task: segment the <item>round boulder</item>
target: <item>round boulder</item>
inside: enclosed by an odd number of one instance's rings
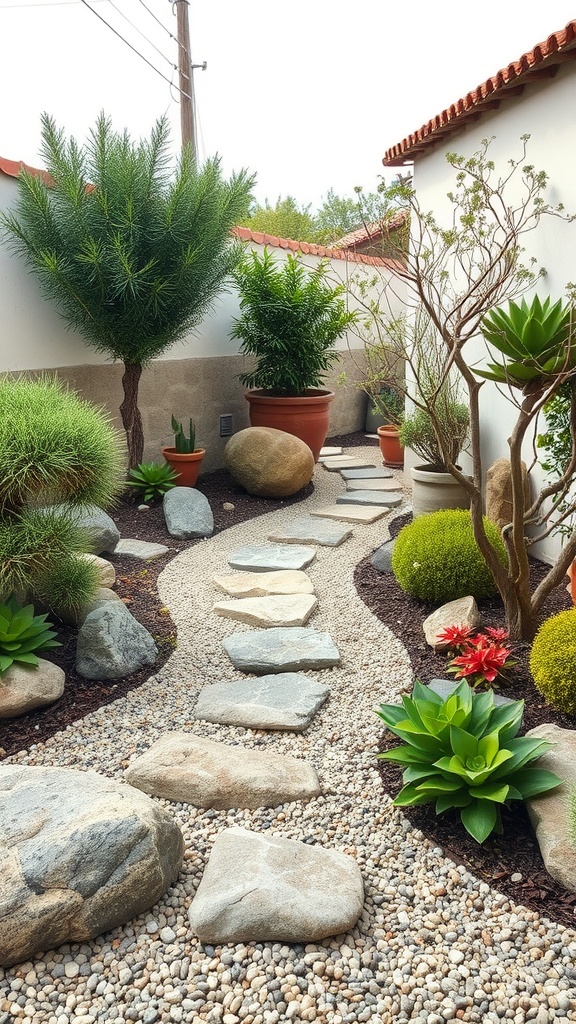
[[[311,479],[314,472],[314,457],[308,445],[293,435],[270,427],[250,427],[236,433],[227,444],[225,450],[225,463],[233,478],[251,494],[266,497],[285,497],[298,493]]]

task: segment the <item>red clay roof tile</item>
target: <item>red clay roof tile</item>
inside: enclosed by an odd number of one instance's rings
[[[309,253],[323,258],[336,259],[376,266],[391,266],[395,264],[395,260],[389,260],[358,253],[339,248],[329,248],[319,245],[287,239],[278,238],[261,232],[255,232],[248,228],[239,226],[233,229],[233,234],[243,241],[252,241],[266,246],[288,248],[296,252]]]

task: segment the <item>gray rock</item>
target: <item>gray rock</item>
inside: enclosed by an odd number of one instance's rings
[[[195,718],[210,722],[256,729],[288,730],[301,731],[307,728],[315,714],[328,697],[330,691],[327,686],[300,673],[280,673],[253,679],[243,679],[232,682],[221,682],[204,687],[200,692],[194,713]]]
[[[326,456],[319,459],[320,464],[327,470],[332,471],[367,468],[375,469],[376,467],[372,459],[355,456],[349,456],[344,455],[340,456]]]
[[[373,504],[365,505],[336,504],[322,507],[311,512],[311,515],[323,518],[334,519],[343,522],[349,522],[359,524],[370,524],[385,516],[387,512],[387,508],[385,506]]]
[[[214,519],[208,500],[205,495],[195,488],[177,486],[166,492],[163,499],[163,511],[168,531],[171,536],[180,539],[188,539],[196,537],[207,537],[212,535],[214,528]]]
[[[370,490],[355,490],[345,492],[336,498],[336,504],[357,505],[382,506],[386,508],[393,508],[398,506],[402,503],[403,497],[402,493],[398,491],[383,492]]]
[[[152,665],[156,660],[158,652],[155,642],[147,631],[130,613],[122,602],[106,602],[88,614],[78,633],[76,666],[76,670],[85,678],[98,680],[119,679],[132,674],[147,665]]]
[[[97,774],[56,767],[35,767],[1,764],[0,777],[0,964],[8,966],[31,959],[36,952],[53,948],[63,942],[84,942],[124,923],[153,906],[179,874],[184,845],[180,830],[167,811],[138,791]]]
[[[94,565],[98,571],[99,577],[99,586],[103,588],[112,588],[116,580],[116,574],[114,566],[107,560],[93,554],[87,553],[80,553],[76,556],[82,560],[87,561]]]
[[[400,487],[399,483],[394,479],[381,479],[378,478],[374,479],[346,480],[346,490],[349,492],[365,491],[390,493],[391,492],[398,492]]]
[[[292,544],[297,542],[306,543],[316,543],[321,545],[334,547],[338,546],[352,534],[351,529],[327,520],[319,520],[311,516],[296,519],[285,526],[268,535],[268,540],[275,542]]]
[[[425,619],[422,625],[427,643],[436,651],[445,650],[449,645],[443,641],[438,641],[438,633],[451,626],[469,627],[473,629],[480,625],[481,618],[474,596],[466,596],[447,603],[438,608]]]
[[[314,548],[292,544],[290,545],[273,544],[259,545],[246,545],[234,551],[228,560],[230,567],[242,570],[247,569],[256,572],[264,572],[287,569],[301,570],[309,566],[316,556],[316,552]]]
[[[371,558],[371,564],[377,571],[384,574],[392,572],[392,554],[395,543],[395,538],[389,540],[375,550]]]
[[[551,742],[555,745],[538,759],[536,766],[553,772],[563,780],[564,784],[548,792],[526,800],[527,810],[537,838],[547,872],[569,891],[576,892],[576,845],[573,838],[569,833],[571,795],[576,789],[576,731],[564,729],[547,722],[529,731],[527,736],[542,738]]]
[[[74,523],[85,534],[87,542],[86,547],[93,553],[98,555],[105,551],[110,553],[114,552],[120,539],[120,534],[112,518],[104,511],[95,505],[72,506],[64,504],[52,507],[57,513],[67,515]]]
[[[189,911],[190,924],[201,940],[215,944],[248,941],[269,941],[309,943],[349,931],[354,926],[362,911],[364,894],[361,873],[355,860],[339,852],[275,836],[258,834],[233,826],[221,832],[216,839],[205,871]]]
[[[305,627],[283,628],[279,627],[260,632],[236,633],[223,640],[223,647],[236,668],[245,672],[252,672],[258,675],[269,673],[310,670],[335,666],[341,662],[338,650],[329,634]]]
[[[340,471],[341,475],[344,480],[360,480],[364,479],[379,480],[390,479],[394,476],[390,470],[380,467],[373,466],[368,468],[353,469],[342,468]]]
[[[126,779],[132,785],[151,795],[200,807],[220,809],[238,807],[244,808],[273,807],[286,802],[309,799],[321,793],[318,778],[313,767],[302,760],[280,755],[275,751],[263,752],[217,742],[185,732],[166,733],[144,754],[135,760],[126,771]]]
[[[448,680],[442,679],[433,679],[428,684],[429,688],[438,694],[444,699],[451,695],[460,682],[453,679]],[[494,705],[499,706],[511,703],[512,699],[496,693],[494,693]]]
[[[214,604],[213,611],[219,615],[266,628],[304,626],[319,604],[316,595],[306,594],[292,595],[274,595],[263,597],[256,597],[227,601],[221,601]]]
[[[65,674],[63,670],[49,661],[40,658],[38,667],[18,663],[14,663],[0,678],[0,718],[13,718],[37,707],[53,703],[63,694],[65,685]]]
[[[170,549],[165,545],[147,542],[135,539],[128,539],[123,539],[117,544],[115,553],[143,561],[151,561],[163,556],[168,553]]]

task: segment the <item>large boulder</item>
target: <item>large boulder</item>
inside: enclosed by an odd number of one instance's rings
[[[283,497],[298,493],[311,479],[314,472],[314,457],[310,448],[303,441],[291,434],[268,427],[250,427],[236,433],[227,444],[224,452],[225,464],[236,482],[243,486],[248,493],[260,496]]]
[[[502,527],[511,522],[512,518],[512,491],[510,461],[504,457],[495,461],[488,469],[486,477],[486,514],[488,518]],[[530,488],[526,464],[522,462],[523,485],[525,502],[528,503]]]
[[[549,741],[555,745],[538,759],[535,767],[551,771],[564,781],[563,785],[542,794],[526,800],[526,807],[538,841],[545,867],[549,874],[568,890],[576,893],[576,844],[569,832],[571,795],[576,791],[576,731],[560,728],[550,722],[536,727],[528,732],[527,736],[541,738]]]
[[[178,539],[189,539],[199,537],[207,537],[212,535],[214,528],[213,514],[206,496],[194,488],[176,486],[165,493],[163,500],[163,512],[169,534]]]
[[[175,821],[163,808],[139,791],[95,773],[55,767],[36,767],[2,764],[0,772],[0,964],[8,966],[32,959],[34,954],[66,942],[83,942],[126,922],[150,908],[176,879],[183,858],[183,837]]]
[[[38,667],[15,663],[0,678],[0,718],[12,718],[38,707],[53,703],[63,694],[65,685],[65,674],[63,670],[49,661],[39,658]]]
[[[359,866],[353,858],[336,851],[281,837],[257,834],[238,827],[231,827],[220,833],[215,841],[206,869],[189,910],[190,925],[201,940],[212,944],[267,941],[309,943],[349,931],[356,923],[363,909],[363,885]]]
[[[78,633],[76,667],[79,674],[88,679],[103,680],[115,680],[131,675],[144,667],[155,663],[159,651],[153,639],[146,629],[134,618],[122,602],[113,600],[99,603],[96,608],[87,615]]]
[[[108,514],[96,505],[88,505],[78,506],[60,505],[54,507],[57,512],[66,514],[84,534],[86,539],[86,547],[90,552],[99,555],[103,552],[113,553],[120,538],[120,533],[113,520]]]

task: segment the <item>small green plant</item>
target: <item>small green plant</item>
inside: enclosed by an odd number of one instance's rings
[[[576,365],[576,347],[572,339],[573,327],[573,310],[569,304],[564,305],[560,299],[553,306],[548,296],[542,303],[536,295],[529,305],[524,297],[520,304],[510,301],[507,312],[501,307],[494,308],[481,320],[481,330],[487,342],[505,357],[504,363],[491,363],[488,370],[474,370],[476,374],[484,378],[523,389],[530,385],[545,385],[560,374],[573,369]]]
[[[446,471],[446,466],[436,432],[430,415],[425,409],[416,409],[401,422],[399,440],[402,445],[413,450],[416,454],[425,459],[426,464],[439,471]],[[465,403],[447,399],[437,404],[434,410],[442,438],[443,446],[451,462],[455,465],[468,437],[470,416],[468,407]]]
[[[512,800],[524,800],[562,784],[562,780],[549,770],[527,766],[552,746],[547,740],[516,736],[522,721],[524,701],[515,701],[496,707],[493,692],[474,693],[464,680],[446,700],[416,680],[412,696],[403,695],[401,705],[381,705],[377,713],[392,733],[405,741],[403,745],[379,754],[379,758],[404,765],[402,789],[393,802],[397,807],[434,803],[437,815],[454,807],[460,810],[460,818],[464,827],[478,843],[482,843],[493,831],[502,832],[500,807]]]
[[[558,480],[566,474],[571,461],[573,444],[571,422],[571,411],[575,382],[573,377],[561,386],[543,406],[546,428],[545,432],[537,435],[536,445],[544,454],[538,459],[543,470],[550,475],[553,480]],[[555,501],[554,519],[558,521],[554,532],[566,538],[572,536],[575,516],[573,490],[569,481],[566,487]]]
[[[151,462],[141,464],[130,472],[130,478],[127,482],[129,486],[135,489],[144,502],[151,502],[161,499],[166,492],[174,487],[178,475],[167,463],[161,464]]]
[[[572,715],[576,714],[576,607],[559,613],[547,619],[540,627],[534,639],[530,654],[529,668],[537,688],[547,701],[562,711]]]
[[[392,569],[401,588],[418,599],[438,604],[469,595],[479,598],[490,596],[496,591],[493,579],[475,541],[469,512],[464,510],[443,510],[420,516],[400,530],[392,554]],[[506,554],[497,526],[485,518],[484,523],[487,535],[502,564],[506,566]]]
[[[185,435],[182,423],[180,422],[172,414],[171,422],[173,431],[175,435],[175,452],[181,454],[188,454],[195,451],[196,435],[195,425],[190,417],[189,422],[189,433],[188,437]]]
[[[6,603],[0,606],[0,676],[6,672],[14,662],[35,666],[39,664],[38,654],[50,648],[61,646],[54,638],[57,634],[51,628],[51,623],[47,621],[47,614],[35,615],[33,605],[23,606],[12,596]]]

